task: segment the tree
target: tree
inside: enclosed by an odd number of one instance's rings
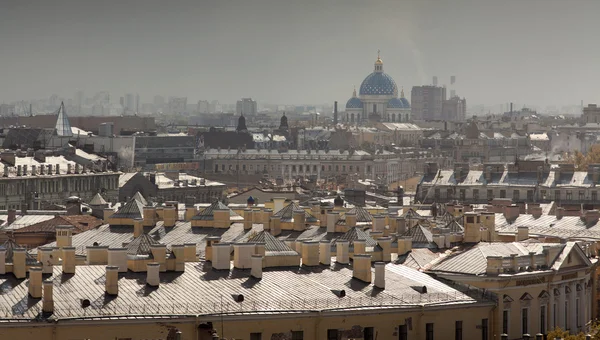
[[[576,151],[568,158],[567,163],[574,164],[577,170],[582,171],[586,171],[590,164],[596,164],[600,163],[600,145],[597,144],[592,146],[588,152],[584,156],[580,151]]]
[[[548,333],[546,339],[552,340],[556,339],[569,340],[585,340],[586,336],[583,332],[575,335],[570,335],[568,331],[563,330],[560,328],[556,328]],[[600,323],[594,323],[591,327],[589,334],[592,334],[591,340],[600,340]]]

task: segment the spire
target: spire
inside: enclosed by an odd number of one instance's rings
[[[404,93],[403,87],[402,86],[401,93],[401,98],[405,98]]]
[[[357,97],[356,88],[354,85],[353,96],[353,98]]]
[[[61,102],[61,105],[58,111],[57,121],[55,127],[57,136],[66,137],[71,137],[73,136],[71,126],[64,107],[64,102]]]
[[[242,111],[238,120],[238,125],[236,129],[239,132],[247,131],[247,129],[244,114],[243,116],[243,112]]]
[[[383,62],[380,57],[380,50],[378,50],[378,55],[377,59],[375,63],[374,71],[380,73],[384,72],[383,71]]]

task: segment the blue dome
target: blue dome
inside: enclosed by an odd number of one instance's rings
[[[356,97],[353,97],[349,99],[346,104],[346,109],[361,109],[363,108],[363,104],[361,100],[360,99]]]
[[[399,99],[402,101],[402,102],[405,108],[410,108],[410,104],[408,100],[405,98],[403,97]]]
[[[397,87],[395,81],[388,75],[384,73],[380,72],[373,72],[365,78],[360,87],[359,95],[394,95]]]
[[[405,108],[404,104],[401,99],[397,98],[393,98],[389,100],[386,107],[394,109],[395,108],[399,109],[401,108]]]

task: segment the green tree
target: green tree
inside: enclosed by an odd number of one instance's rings
[[[556,328],[548,333],[546,338],[550,340],[558,339],[567,340],[585,340],[587,334],[581,333],[574,335],[570,335],[568,331],[563,330],[560,328]],[[592,335],[591,340],[600,340],[600,324],[594,323],[591,328],[590,334]]]
[[[596,164],[600,163],[600,145],[597,144],[592,146],[588,152],[584,155],[582,152],[576,151],[572,154],[568,158],[567,162],[575,165],[576,169],[580,171],[585,171],[590,164]]]

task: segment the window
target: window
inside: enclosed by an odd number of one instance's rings
[[[566,200],[572,200],[572,193],[571,191],[567,191],[566,194]]]
[[[506,198],[506,190],[500,190],[500,198]]]
[[[262,338],[262,333],[250,333],[250,340],[261,340]]]
[[[292,331],[292,340],[303,340],[303,331]]]
[[[579,200],[582,201],[584,200],[585,196],[585,195],[584,191],[579,191]]]
[[[561,199],[561,195],[559,190],[555,190],[555,200],[557,201]]]
[[[335,167],[335,171],[338,172],[339,172],[339,165],[336,165]]]
[[[522,321],[522,327],[521,334],[528,334],[528,308],[523,308],[521,313]]]
[[[432,323],[427,323],[426,326],[426,340],[434,340],[434,324]]]
[[[534,191],[532,190],[528,190],[527,193],[527,198],[529,202],[533,201]]]
[[[372,327],[365,327],[363,333],[363,339],[366,340],[374,340],[374,328]]]
[[[513,193],[513,198],[515,201],[520,199],[520,194],[519,190],[514,190]]]
[[[460,192],[460,197],[461,201],[464,201],[465,199],[466,194],[466,190],[465,189],[461,189]]]
[[[542,199],[545,200],[546,198],[546,190],[541,190],[540,193]]]
[[[578,297],[576,300],[575,310],[576,326],[577,327],[579,328],[581,326],[580,321],[579,308],[580,310],[580,301]]]
[[[342,168],[343,168],[343,172],[346,172],[346,165],[343,165]]]
[[[547,307],[546,305],[542,305],[540,308],[540,333],[545,334],[546,334],[546,311]]]
[[[473,189],[473,199],[475,200],[479,200],[479,190],[477,189]]]
[[[569,306],[568,301],[565,301],[564,312],[564,325],[566,330],[568,330],[570,329],[568,320],[569,310]]]
[[[558,315],[557,314],[557,305],[555,302],[553,305],[553,317],[554,315],[553,322],[553,327],[558,327],[557,322]]]
[[[487,192],[487,198],[489,199],[493,199],[493,191],[492,189],[488,189]]]
[[[327,340],[338,340],[338,330],[336,329],[328,329],[327,334]]]
[[[321,171],[325,172],[323,171],[325,171],[325,167],[323,164],[321,167]]]
[[[592,191],[591,194],[591,199],[594,201],[598,200],[597,199],[597,191]]]
[[[486,318],[487,319],[482,319],[481,324],[482,334],[481,339],[484,340],[488,340],[488,319]]]
[[[332,167],[330,164],[328,167],[328,171],[332,171]]]
[[[463,338],[463,322],[461,321],[455,321],[455,340],[462,340]]]
[[[399,328],[399,340],[408,340],[408,329],[407,325],[400,325]]]
[[[360,170],[359,166],[357,166],[356,169],[357,172],[361,171]]]
[[[509,310],[504,310],[503,313],[502,333],[504,334],[508,334],[509,324]]]

